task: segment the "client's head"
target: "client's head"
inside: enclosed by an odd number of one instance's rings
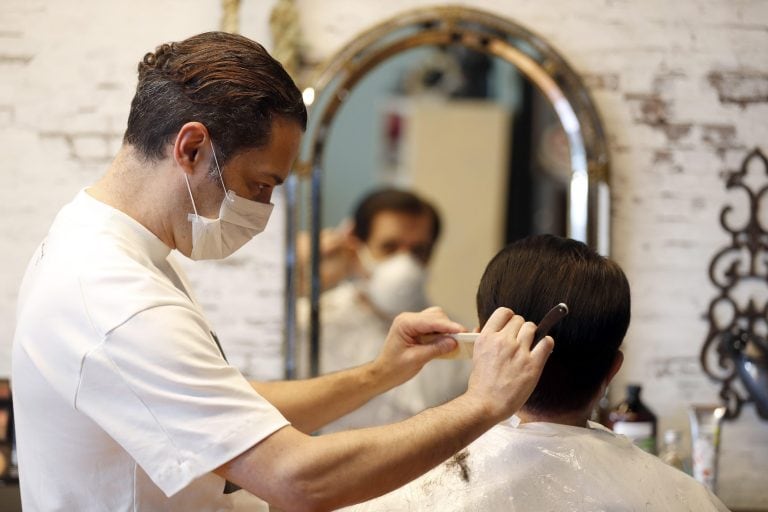
[[[569,314],[548,333],[555,339],[555,347],[546,364],[539,382],[524,407],[525,411],[539,415],[567,413],[582,410],[591,404],[601,390],[603,382],[617,370],[620,363],[619,349],[630,321],[630,293],[628,281],[620,267],[580,242],[551,235],[538,235],[519,240],[507,246],[490,261],[481,280],[477,294],[477,306],[480,325],[484,324],[496,308],[504,306],[534,322],[540,321],[550,308],[561,302],[567,303]]]

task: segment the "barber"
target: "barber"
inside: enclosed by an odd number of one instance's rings
[[[210,511],[254,506],[255,495],[284,510],[329,510],[386,493],[430,469],[519,409],[535,385],[554,342],[549,337],[531,349],[535,326],[502,307],[491,316],[475,349],[475,364],[466,393],[450,402],[393,425],[320,436],[308,434],[415,375],[427,361],[454,348],[455,342],[445,337],[428,346],[417,343],[422,334],[464,330],[436,308],[396,317],[380,354],[369,364],[306,381],[251,383],[227,363],[210,326],[170,251],[175,250],[194,260],[225,258],[264,229],[271,211],[271,194],[286,178],[297,153],[307,114],[299,91],[280,65],[257,43],[233,34],[206,33],[159,47],[139,64],[139,80],[122,146],[101,180],[79,193],[58,215],[32,258],[20,289],[12,368],[22,502],[25,511],[182,510]]]

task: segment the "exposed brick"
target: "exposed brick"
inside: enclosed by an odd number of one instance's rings
[[[722,157],[727,150],[738,149],[743,149],[743,145],[738,142],[737,137],[737,127],[732,124],[707,124],[701,126],[701,139],[703,143],[713,148],[718,155]]]
[[[657,93],[630,93],[625,95],[625,97],[631,106],[634,113],[634,121],[640,124],[644,124],[658,130],[665,135],[666,139],[671,143],[676,143],[691,133],[692,123],[676,123],[670,122],[671,114],[671,106],[669,101],[664,99]]]
[[[122,84],[115,82],[101,82],[96,85],[97,89],[102,90],[120,90],[123,88],[123,84]]]
[[[597,74],[585,74],[582,75],[582,79],[586,87],[591,90],[600,90],[615,91],[619,90],[620,84],[620,77],[617,73]]]
[[[14,117],[15,109],[13,105],[0,105],[0,126],[5,125],[11,125],[14,121]]]
[[[109,141],[110,137],[116,137],[116,135],[102,134],[78,134],[73,137],[73,141],[74,157],[81,160],[99,162],[108,162],[115,156],[108,152],[110,146]]]
[[[669,163],[673,161],[674,157],[672,151],[666,150],[658,150],[654,152],[653,163]]]
[[[33,59],[32,55],[6,54],[0,53],[0,65],[5,66],[22,65],[26,65]]]
[[[719,100],[723,103],[733,103],[743,107],[752,103],[764,103],[768,102],[768,72],[756,71],[713,71],[707,77],[709,82],[717,91]]]
[[[659,94],[655,93],[629,93],[624,96],[630,105],[634,114],[633,117],[635,122],[653,126],[659,126],[667,123],[669,116],[669,105],[667,101],[663,100]]]
[[[660,123],[656,126],[664,132],[671,143],[676,142],[690,134],[692,127],[692,123]]]
[[[698,357],[690,356],[671,356],[673,357],[661,358],[652,360],[651,364],[656,378],[674,378],[681,375],[698,375],[701,371],[701,366]]]
[[[42,139],[60,139],[65,143],[69,153],[68,157],[72,159],[84,162],[109,162],[115,155],[108,150],[115,145],[113,141],[122,139],[122,133],[98,132],[48,132],[46,131],[39,134]]]
[[[659,94],[669,94],[675,81],[686,78],[687,74],[681,70],[675,70],[663,68],[656,73],[653,79],[652,86],[653,91]]]

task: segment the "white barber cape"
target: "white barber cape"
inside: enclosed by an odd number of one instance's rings
[[[409,484],[381,497],[343,510],[358,512],[434,511],[445,512],[472,511],[497,512],[585,512],[589,511],[686,512],[728,511],[726,507],[704,487],[689,476],[636,447],[625,437],[616,435],[598,424],[590,422],[588,429],[549,423],[531,423],[519,425],[519,419],[514,417],[493,428],[455,456]]]
[[[320,373],[327,373],[353,367],[372,361],[379,354],[392,322],[377,315],[360,297],[357,285],[347,281],[323,293],[320,300],[321,330]],[[427,408],[439,405],[465,392],[472,361],[464,360],[432,360],[411,380],[373,399],[363,406],[322,429],[326,433],[392,423],[411,417]],[[308,304],[304,303],[300,306],[305,309]]]
[[[266,510],[265,503],[244,491],[225,493],[225,480],[211,472],[289,423],[276,409],[256,393],[244,377],[225,360],[205,318],[169,255],[170,249],[135,220],[82,192],[57,215],[47,237],[30,261],[20,292],[12,359],[12,380],[22,501],[25,512],[183,511]]]

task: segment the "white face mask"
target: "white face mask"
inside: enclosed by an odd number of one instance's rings
[[[380,262],[374,262],[364,248],[360,257],[364,265],[371,274],[367,282],[362,287],[364,292],[377,310],[389,316],[393,317],[402,312],[409,311],[420,311],[429,306],[425,291],[427,276],[426,268],[413,256],[408,253],[400,253]]]
[[[258,234],[265,229],[274,205],[245,199],[236,195],[234,191],[226,189],[214,149],[211,142],[214,160],[222,186],[226,193],[221,205],[218,218],[211,219],[198,215],[186,172],[184,175],[192,202],[194,213],[188,214],[188,219],[192,224],[192,250],[189,257],[193,260],[216,259],[222,259],[232,254]]]

